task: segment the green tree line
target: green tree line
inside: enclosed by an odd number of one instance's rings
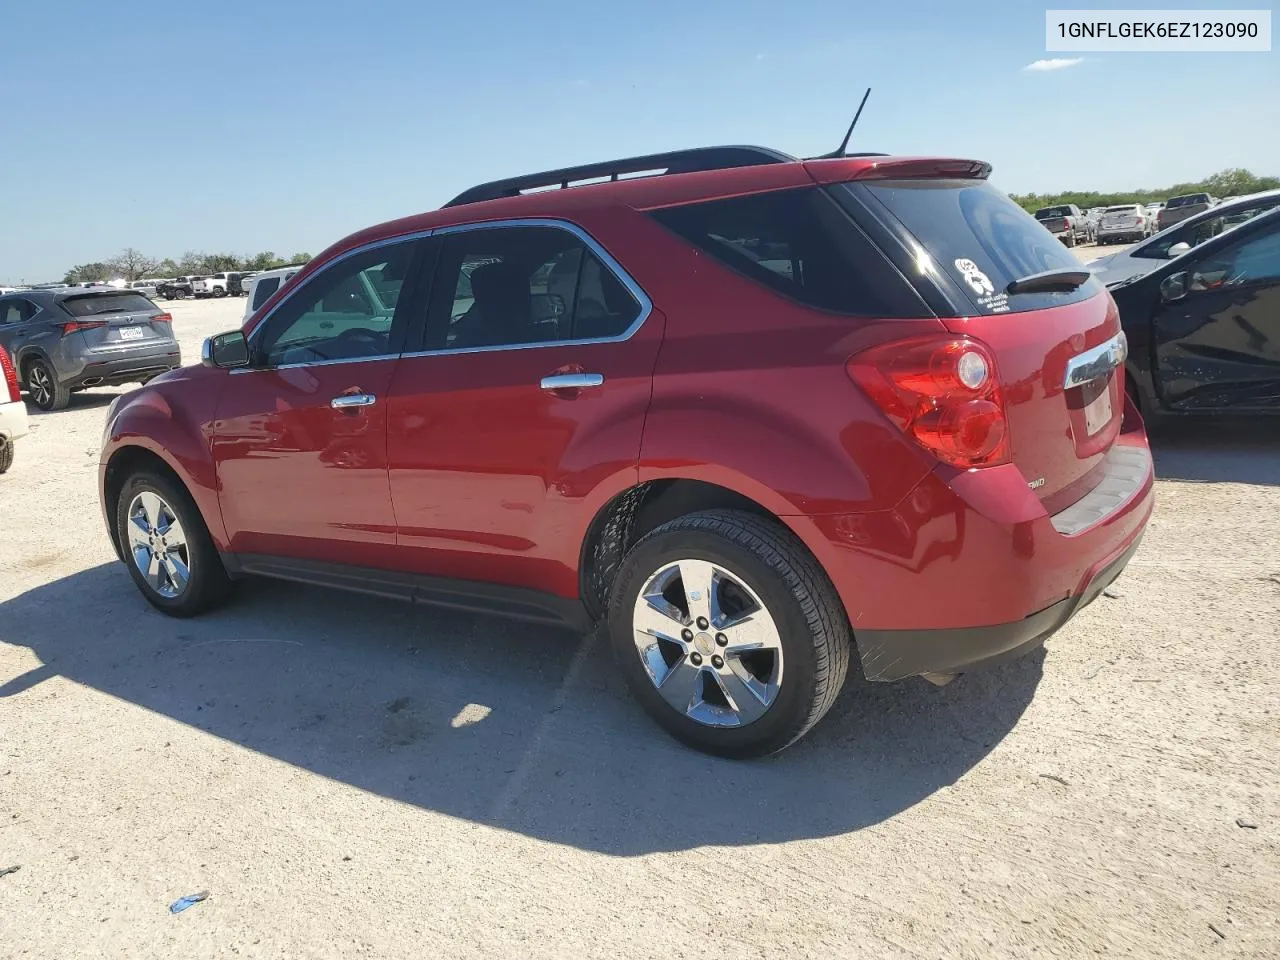
[[[279,257],[273,251],[266,251],[250,256],[222,253],[212,254],[188,250],[178,261],[171,258],[156,259],[130,247],[116,256],[106,260],[73,266],[65,273],[63,281],[68,284],[119,279],[130,281],[146,278],[170,278],[178,276],[205,275],[227,271],[261,271],[309,261],[313,255],[305,252],[297,253],[288,258]]]
[[[1164,201],[1171,197],[1189,193],[1206,192],[1221,199],[1280,188],[1280,178],[1272,176],[1258,177],[1246,169],[1230,168],[1214,174],[1198,182],[1181,183],[1161,189],[1141,189],[1129,191],[1109,192],[1067,190],[1059,193],[1011,195],[1012,199],[1030,212],[1044,207],[1062,204],[1074,204],[1083,209],[1131,203],[1148,203]]]

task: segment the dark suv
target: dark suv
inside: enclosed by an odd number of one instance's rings
[[[6,348],[16,364],[29,399],[41,410],[58,410],[68,405],[72,393],[90,387],[142,382],[181,365],[180,350],[172,331],[171,316],[138,292],[107,287],[95,289],[26,290],[0,297],[0,345]]]
[[[1134,552],[1152,507],[1152,467],[1143,427],[1123,388],[1124,339],[1112,298],[1037,222],[986,181],[990,167],[977,161],[864,157],[801,161],[765,148],[723,147],[643,157],[516,178],[470,189],[440,210],[361,231],[326,250],[233,332],[206,341],[202,364],[164,376],[112,404],[100,466],[101,494],[111,541],[149,603],[182,617],[222,602],[236,577],[260,575],[581,627],[600,619],[640,703],[676,738],[712,753],[741,757],[777,751],[801,737],[835,701],[854,649],[872,681],[923,675],[935,682],[1034,649],[1112,581]]]

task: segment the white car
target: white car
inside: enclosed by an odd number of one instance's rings
[[[1106,208],[1099,222],[1096,235],[1098,245],[1114,242],[1135,241],[1144,239],[1153,233],[1153,222],[1143,205],[1134,203],[1117,205]]]
[[[211,297],[221,298],[227,296],[229,292],[231,274],[225,271],[192,280],[193,295],[198,298]]]
[[[246,286],[246,305],[244,316],[245,321],[259,308],[281,287],[303,269],[304,264],[296,264],[288,267],[265,271],[257,274],[250,278]]]
[[[15,441],[27,434],[27,410],[20,394],[20,384],[15,366],[6,350],[0,346],[0,473],[6,472],[13,463]]]

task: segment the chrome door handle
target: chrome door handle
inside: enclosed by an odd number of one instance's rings
[[[335,409],[343,409],[370,406],[376,403],[376,396],[372,394],[353,394],[351,395],[343,395],[336,397],[331,400],[331,407]]]
[[[580,389],[599,386],[603,384],[604,378],[601,374],[593,373],[569,373],[543,377],[539,383],[542,390],[553,390]]]

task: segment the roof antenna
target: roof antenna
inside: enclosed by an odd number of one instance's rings
[[[870,94],[871,88],[868,87],[861,101],[857,111],[839,147],[833,152],[816,157],[811,159],[833,159],[845,157],[845,152],[854,129]]]

